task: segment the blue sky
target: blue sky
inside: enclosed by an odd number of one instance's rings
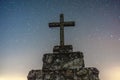
[[[75,27],[65,28],[65,44],[72,44],[74,49],[74,51],[82,51],[84,54],[85,63],[87,67],[95,67],[99,69],[100,71],[100,78],[103,80],[109,79],[110,80],[118,80],[120,79],[120,75],[116,76],[109,74],[113,72],[117,74],[120,74],[120,62],[119,64],[120,58],[119,60],[120,54],[120,19],[120,1],[118,0],[63,0],[0,0],[0,66],[0,80],[26,80],[27,73],[32,69],[41,69],[42,67],[42,58],[43,54],[48,53],[52,53],[53,46],[59,44],[59,28],[50,29],[48,26],[49,21],[50,22],[55,22],[59,21],[59,16],[62,12],[63,13],[65,18],[65,21],[75,21],[76,25]]]

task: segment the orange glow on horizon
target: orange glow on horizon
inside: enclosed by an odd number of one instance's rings
[[[103,78],[104,78],[108,80],[120,80],[120,67],[113,67],[108,69],[107,69],[104,74],[105,74]]]
[[[101,72],[99,73],[103,76],[101,76],[100,79],[105,80],[120,80],[120,66],[115,66],[117,67],[113,66],[115,67],[111,67],[107,68],[109,67],[103,68],[105,69]],[[10,74],[12,75],[9,74],[5,75],[7,74],[1,75],[0,76],[0,80],[27,80],[27,75],[23,75],[19,74],[15,73],[17,74]],[[100,76],[100,75],[99,74],[99,76]]]
[[[8,75],[10,76],[0,76],[0,80],[27,80],[27,77],[22,76],[18,76],[14,75],[15,76]]]

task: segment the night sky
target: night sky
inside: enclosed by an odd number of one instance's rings
[[[49,28],[48,25],[49,22],[58,22],[59,20],[59,16],[62,12],[63,13],[65,18],[65,21],[75,21],[76,25],[75,27],[69,27],[65,28],[65,44],[72,44],[74,49],[74,51],[82,51],[84,54],[84,58],[86,67],[95,67],[100,71],[100,75],[99,75],[101,80],[120,80],[120,0],[0,0],[0,80],[27,80],[27,76],[28,72],[32,69],[41,69],[42,67],[42,58],[43,54],[48,53],[52,53],[53,46],[59,44],[59,28]]]

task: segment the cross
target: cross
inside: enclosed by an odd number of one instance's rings
[[[55,22],[49,23],[49,27],[60,27],[60,46],[63,47],[64,45],[64,27],[70,26],[74,26],[75,24],[76,23],[72,21],[66,22],[64,22],[64,15],[62,14],[60,14],[60,22]]]

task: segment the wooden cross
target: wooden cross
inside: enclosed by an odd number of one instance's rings
[[[74,26],[75,24],[76,23],[72,21],[66,22],[64,22],[64,15],[62,14],[60,14],[60,22],[55,22],[49,23],[49,27],[60,27],[60,46],[63,47],[64,45],[64,27],[67,26],[65,27],[70,26]]]

